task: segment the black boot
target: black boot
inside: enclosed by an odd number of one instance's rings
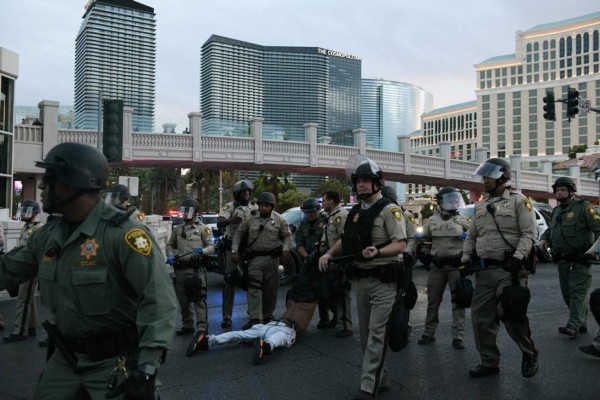
[[[527,378],[530,378],[536,375],[538,371],[538,363],[537,359],[538,353],[532,354],[534,355],[529,355],[523,354],[522,365],[521,367],[522,375]]]

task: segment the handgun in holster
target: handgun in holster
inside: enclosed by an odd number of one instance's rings
[[[79,367],[77,366],[78,360],[77,358],[67,347],[63,336],[56,326],[46,320],[42,324],[48,335],[49,343],[48,342],[47,360],[49,360],[56,348],[66,361],[69,367],[75,372],[79,372]]]

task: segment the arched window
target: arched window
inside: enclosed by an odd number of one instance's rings
[[[576,54],[581,54],[582,48],[582,38],[581,34],[577,34],[576,37]]]
[[[532,50],[532,46],[531,43],[528,43],[526,47],[526,50],[529,54]]]
[[[596,29],[593,33],[593,51],[598,51],[599,49],[599,44],[600,40],[599,35],[599,31],[597,30]]]
[[[559,57],[564,57],[565,55],[565,39],[563,38],[561,38],[559,42]]]
[[[567,37],[566,40],[566,56],[571,56],[572,54],[572,39],[571,37]]]
[[[589,52],[589,33],[585,32],[583,36],[583,52],[585,53]]]
[[[536,42],[534,44],[534,51],[539,51],[539,44],[540,43]]]

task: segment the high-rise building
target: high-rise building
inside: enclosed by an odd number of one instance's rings
[[[567,97],[568,88],[577,89],[582,100],[588,99],[592,107],[600,105],[600,12],[579,17],[540,25],[525,31],[518,31],[516,37],[516,53],[490,58],[476,65],[477,83],[477,115],[479,120],[478,145],[489,149],[491,157],[506,157],[512,154],[522,154],[522,168],[536,169],[540,159],[564,159],[572,146],[582,144],[593,145],[600,137],[600,117],[594,113],[580,113],[570,121],[565,117],[564,104],[556,103],[556,121],[546,121],[543,117],[543,100],[548,90],[554,91],[557,100]]]
[[[14,113],[15,81],[18,77],[19,59],[19,55],[7,49],[0,47],[0,209],[9,209],[0,214],[0,219],[6,220],[11,214],[10,209],[12,205],[13,165],[13,140],[14,124],[13,117]]]
[[[432,110],[433,106],[433,95],[421,88],[407,83],[378,79],[362,79],[361,96],[361,127],[367,130],[367,140],[374,148],[392,151],[398,151],[398,135],[406,135],[418,129],[421,123],[421,115]]]
[[[330,135],[333,143],[353,145],[352,129],[360,128],[360,95],[361,61],[359,57],[315,47],[282,47],[264,46],[213,35],[202,45],[200,80],[200,106],[203,116],[203,134],[243,135],[247,130],[249,120],[254,117],[264,117],[263,131],[267,137],[275,132],[284,132],[287,140],[305,140],[303,125],[310,122],[318,124],[317,132],[319,136]]]
[[[76,38],[75,61],[75,127],[81,129],[98,129],[98,102],[100,92],[103,98],[123,100],[125,106],[133,107],[132,124],[134,130],[148,132],[152,132],[154,128],[156,45],[156,28],[154,9],[138,2],[130,0],[89,0],[85,7],[82,24]]]

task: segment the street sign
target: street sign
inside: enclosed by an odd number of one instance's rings
[[[585,112],[585,113],[589,113],[591,110],[592,106],[591,105],[591,101],[588,99],[586,99],[581,102],[581,110]]]
[[[135,197],[139,195],[139,177],[119,176],[119,184],[122,184],[128,187],[130,192],[130,195]]]

